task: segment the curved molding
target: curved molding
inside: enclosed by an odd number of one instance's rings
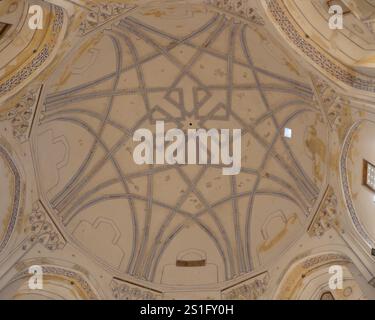
[[[5,100],[20,90],[49,64],[48,61],[52,59],[57,54],[58,45],[61,41],[65,33],[66,27],[64,10],[60,7],[51,5],[51,14],[53,15],[53,19],[51,23],[47,28],[51,30],[50,35],[46,35],[44,40],[39,49],[22,67],[18,68],[18,71],[11,73],[0,80],[0,102]]]
[[[352,199],[350,195],[350,191],[349,180],[347,174],[347,161],[349,150],[352,140],[353,136],[355,132],[358,128],[365,120],[360,120],[353,125],[349,130],[344,142],[341,156],[340,161],[340,173],[344,197],[346,205],[350,215],[352,221],[356,230],[369,247],[375,248],[375,242],[369,235],[363,226],[356,212]]]
[[[15,164],[7,150],[0,144],[0,155],[8,165],[13,174],[14,178],[14,195],[12,203],[11,213],[10,220],[7,226],[5,234],[3,238],[0,243],[0,254],[7,245],[13,233],[16,223],[21,201],[21,177],[19,172]]]
[[[305,37],[305,34],[294,25],[293,19],[287,11],[283,0],[262,0],[262,2],[266,8],[266,10],[270,17],[287,40],[301,53],[316,67],[324,74],[354,89],[360,90],[361,92],[375,93],[375,80],[357,73],[353,70],[334,60],[329,55],[324,53],[313,45],[311,40]]]
[[[303,279],[310,273],[318,268],[328,265],[332,264],[332,263],[341,265],[345,264],[352,263],[352,261],[349,257],[344,254],[335,252],[327,252],[315,255],[311,255],[296,262],[289,267],[282,278],[279,286],[274,296],[274,299],[281,300],[285,300],[296,299],[296,295]]]
[[[83,275],[73,270],[53,265],[42,265],[43,276],[50,276],[59,278],[63,279],[67,279],[71,282],[74,282],[76,289],[80,294],[82,298],[90,300],[97,300],[101,298],[99,294]],[[8,286],[15,282],[26,278],[30,278],[30,274],[28,268],[27,268],[22,271],[14,276],[7,285]]]

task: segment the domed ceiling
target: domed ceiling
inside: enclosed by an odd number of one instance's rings
[[[321,74],[281,35],[284,30],[273,20],[271,1],[120,1],[103,4],[98,1],[56,1],[48,5],[49,21],[56,29],[44,38],[55,37],[47,58],[15,87],[3,93],[4,102],[0,107],[0,130],[11,143],[4,141],[4,153],[0,143],[0,167],[1,187],[9,191],[0,194],[0,220],[6,228],[0,231],[0,241],[6,246],[7,234],[14,232],[15,245],[4,251],[4,258],[13,250],[17,267],[4,276],[6,287],[4,296],[19,286],[18,296],[63,296],[68,282],[78,285],[67,297],[151,299],[187,297],[204,298],[255,299],[265,294],[277,298],[283,296],[277,288],[287,286],[284,297],[319,297],[327,286],[324,268],[329,263],[344,264],[348,269],[348,283],[355,297],[362,297],[361,289],[353,289],[352,258],[342,231],[355,220],[346,211],[345,194],[341,192],[340,158],[348,159],[340,148],[350,127],[364,112],[354,111],[346,93],[337,93],[347,82],[338,80],[336,85]],[[185,133],[190,129],[241,129],[241,172],[237,175],[222,175],[222,164],[135,164],[133,152],[138,143],[132,139],[136,131],[146,127],[156,136],[155,127],[157,121],[164,121],[166,129],[179,128]],[[29,292],[24,282],[27,265],[42,264],[42,269],[53,281],[48,283],[51,294]],[[315,279],[304,292],[300,287],[297,269]],[[353,167],[343,169],[357,172],[349,180],[360,189],[362,169]],[[368,29],[361,40],[369,42],[364,51],[372,52],[373,43]],[[361,190],[353,189],[351,199],[368,202]],[[371,138],[361,139],[360,150],[369,149]],[[352,161],[361,161],[363,154],[349,150]],[[367,224],[371,218],[368,210],[361,221]],[[365,90],[367,98],[372,92],[353,85],[352,90]],[[16,231],[12,230],[12,219],[19,221]],[[18,94],[5,100],[12,90],[19,90]],[[318,10],[320,1],[310,2]],[[358,203],[357,211],[367,211]],[[369,73],[362,76],[373,82]],[[21,47],[22,56],[29,49]],[[60,21],[57,28],[54,16]],[[320,289],[309,294],[318,285]]]
[[[319,197],[325,174],[327,130],[313,97],[313,93],[305,71],[277,42],[260,23],[247,24],[200,4],[154,2],[145,8],[118,21],[102,32],[90,37],[67,57],[46,88],[45,108],[39,120],[35,141],[38,163],[38,175],[43,192],[56,215],[60,218],[67,233],[97,259],[120,272],[165,284],[201,284],[221,282],[251,271],[278,255],[295,240]],[[242,128],[242,169],[239,175],[229,177],[222,174],[220,166],[210,165],[136,165],[131,157],[135,146],[132,137],[137,128],[152,128],[156,120],[163,120],[168,127],[193,128]],[[188,264],[201,261],[201,270],[176,267],[180,259]],[[285,126],[293,130],[294,139],[289,140],[283,136]],[[99,247],[95,240],[101,238]]]

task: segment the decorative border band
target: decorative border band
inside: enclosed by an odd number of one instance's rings
[[[355,227],[358,232],[370,247],[375,248],[375,242],[368,234],[361,223],[357,215],[350,195],[350,191],[349,182],[347,174],[347,159],[349,151],[353,136],[356,130],[365,120],[361,120],[353,125],[350,129],[348,134],[344,142],[343,149],[340,161],[340,166],[342,183],[345,201],[345,202],[350,214],[350,216]]]
[[[5,160],[13,174],[15,183],[14,188],[14,196],[12,206],[12,210],[10,220],[8,224],[6,232],[3,238],[0,243],[0,253],[6,246],[10,239],[16,224],[17,217],[20,205],[21,181],[20,175],[17,168],[7,151],[0,145],[0,156]]]
[[[37,55],[24,67],[4,82],[0,84],[0,97],[8,93],[32,75],[32,73],[44,64],[53,51],[57,43],[56,39],[57,39],[63,26],[64,18],[64,14],[63,9],[57,6],[53,6],[55,15],[52,27],[53,38],[47,43],[43,47]]]
[[[283,4],[282,0],[266,0],[269,11],[277,24],[292,43],[315,64],[324,70],[331,76],[351,87],[360,90],[375,93],[375,81],[357,74],[355,74],[353,70],[349,71],[344,65],[339,64],[316,48],[303,36],[299,32],[290,20],[291,19],[286,12],[286,9]]]
[[[97,294],[92,286],[78,273],[72,270],[56,266],[43,265],[42,270],[44,275],[51,275],[64,277],[76,282],[76,283],[85,293],[87,299],[92,300],[98,300],[99,298],[98,294]],[[13,277],[9,284],[21,279],[25,278],[29,278],[30,276],[28,269],[27,269]]]

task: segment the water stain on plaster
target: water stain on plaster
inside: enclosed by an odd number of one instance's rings
[[[269,250],[279,243],[287,234],[288,233],[288,229],[298,221],[297,213],[293,213],[293,215],[287,219],[287,221],[282,230],[271,239],[268,239],[262,243],[259,247],[258,252],[265,252]]]
[[[312,125],[313,126],[309,126],[308,131],[307,137],[305,141],[305,145],[311,154],[313,159],[313,170],[314,176],[318,181],[322,182],[324,177],[323,176],[324,173],[322,167],[322,163],[325,163],[327,151],[327,148],[323,140],[318,137],[318,133],[316,127]]]

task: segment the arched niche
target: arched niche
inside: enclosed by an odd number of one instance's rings
[[[42,271],[42,288],[34,289],[28,284],[33,274],[31,269],[28,269],[33,265],[28,263],[28,266],[14,276],[0,291],[0,299],[37,300],[95,300],[102,298],[98,292],[93,286],[88,278],[80,272],[70,268],[53,265],[43,265],[39,266]]]
[[[343,146],[340,162],[340,168],[342,185],[346,206],[348,210],[350,218],[358,234],[368,248],[369,253],[371,248],[375,248],[375,217],[373,213],[375,206],[375,191],[371,187],[367,186],[367,177],[364,176],[367,168],[367,163],[374,164],[375,162],[374,144],[375,130],[375,122],[368,120],[362,120],[357,122],[349,129]]]
[[[355,277],[353,270],[357,271],[356,267],[350,258],[344,254],[336,252],[327,252],[308,256],[293,263],[288,268],[280,280],[280,284],[276,290],[273,298],[280,300],[320,300],[323,294],[329,292],[335,300],[349,300],[364,299],[365,295]],[[334,266],[336,270],[341,268],[342,274],[342,288],[330,289],[330,279],[335,273],[329,268]]]

